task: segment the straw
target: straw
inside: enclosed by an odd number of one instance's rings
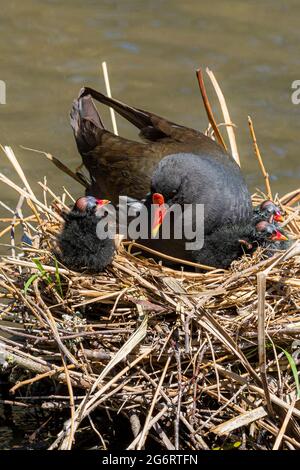
[[[107,66],[106,61],[103,61],[102,64],[102,69],[105,83],[107,96],[111,98],[112,97],[111,92],[110,84],[109,79]],[[109,107],[110,111],[111,118],[113,129],[114,134],[117,135],[118,135],[118,131],[116,121],[115,113],[113,108]]]

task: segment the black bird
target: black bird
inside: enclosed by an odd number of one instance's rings
[[[248,218],[252,212],[250,195],[239,167],[235,161],[221,146],[201,132],[176,124],[149,112],[129,106],[89,88],[83,88],[80,92],[78,99],[74,101],[71,113],[71,122],[78,149],[85,165],[90,172],[92,184],[87,193],[96,197],[109,199],[117,205],[119,195],[126,195],[141,200],[149,191],[152,174],[157,166],[154,177],[158,180],[158,173],[161,172],[158,192],[164,195],[166,201],[171,201],[175,190],[181,197],[181,203],[195,202],[205,204],[208,219],[205,225],[209,230],[225,221],[234,223]],[[92,98],[112,108],[140,130],[139,136],[146,142],[135,142],[115,135],[105,129],[93,102]],[[164,163],[163,157],[169,158],[168,165]]]
[[[161,160],[154,171],[151,181],[151,193],[146,197],[145,206],[149,210],[154,203],[157,208],[157,213],[152,214],[149,225],[151,226],[147,237],[138,241],[151,248],[177,258],[191,260],[191,250],[186,250],[186,242],[192,240],[184,235],[188,226],[195,234],[203,230],[204,237],[227,224],[236,224],[250,222],[253,216],[251,200],[247,187],[237,165],[228,166],[226,154],[221,153],[218,159],[205,155],[201,157],[191,154],[183,154],[169,155]],[[187,207],[197,209],[200,204],[204,209],[204,219],[198,220],[195,216],[195,212],[188,215]],[[173,216],[172,211],[179,206],[184,210],[184,221],[180,214]],[[170,226],[170,236],[166,237],[164,231],[165,226]],[[178,227],[182,230],[183,236],[178,235]]]
[[[259,205],[253,208],[253,222],[257,222],[261,220],[266,220],[272,223],[274,222],[275,224],[281,222],[284,220],[280,207],[275,204],[272,200],[265,200]]]
[[[291,243],[282,228],[276,224],[263,219],[258,219],[255,223],[252,218],[234,223],[225,222],[210,232],[203,230],[203,238],[198,239],[203,242],[203,246],[194,250],[190,250],[185,244],[195,240],[190,240],[184,236],[176,240],[174,228],[181,224],[180,214],[178,220],[170,218],[167,221],[169,225],[171,220],[170,238],[164,238],[161,228],[166,221],[166,217],[168,213],[173,208],[165,204],[164,197],[158,193],[152,194],[152,201],[154,209],[151,219],[151,226],[152,232],[148,239],[137,240],[142,244],[177,258],[185,259],[202,264],[219,268],[228,268],[233,260],[240,258],[245,253],[252,255],[260,245],[264,250],[264,255],[269,257],[280,251],[285,251],[290,247]],[[200,221],[195,221],[192,217],[188,223],[193,226],[193,232],[199,234],[203,228],[195,225]],[[151,239],[151,235],[156,237]]]
[[[226,179],[221,165],[210,166],[204,165],[207,178],[203,180],[201,162],[195,155],[172,155],[166,157],[159,163],[152,176],[151,187],[151,194],[146,198],[145,205],[149,210],[151,206],[156,208],[151,215],[151,232],[146,239],[141,239],[140,243],[176,258],[186,259],[208,265],[227,267],[235,259],[241,256],[246,248],[250,254],[259,246],[270,248],[268,255],[274,254],[275,250],[286,250],[289,246],[286,235],[276,224],[275,220],[280,220],[277,206],[269,200],[262,204],[254,218],[252,210],[242,212],[243,207],[239,207],[239,200],[234,197],[231,183],[235,189],[237,184],[233,176]],[[199,233],[202,229],[204,238],[204,247],[200,250],[188,250],[185,243],[193,241],[185,237],[181,212],[178,216],[166,217],[177,204],[183,208],[188,204],[194,207],[198,204],[204,204],[204,228],[200,225],[203,221],[195,219],[193,211],[189,216],[187,223],[194,233]],[[163,228],[165,223],[170,226],[170,236],[165,238]],[[175,231],[179,226],[182,230],[183,236],[176,238]],[[215,183],[223,181],[224,185]],[[272,219],[273,223],[268,223]],[[266,223],[260,225],[262,221]]]
[[[242,221],[249,220],[252,216],[252,207],[250,194],[237,164],[229,165],[226,154],[219,154],[217,158],[212,158],[208,155],[204,155],[200,158],[193,154],[187,153],[167,156],[159,162],[152,176],[151,183],[151,194],[157,193],[162,195],[167,206],[190,204],[202,204],[204,208],[204,232],[209,233],[221,226],[228,223],[234,224]]]
[[[109,238],[109,233],[103,238],[100,237],[98,224],[105,216],[102,207],[110,201],[100,200],[89,196],[79,198],[70,212],[64,214],[64,225],[61,232],[58,237],[59,258],[62,263],[71,269],[78,270],[85,270],[96,272],[102,271],[112,260],[115,250],[115,246],[113,236]]]

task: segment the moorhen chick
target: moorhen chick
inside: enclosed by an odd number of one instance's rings
[[[253,254],[256,249],[260,246],[266,249],[265,254],[271,257],[275,251],[287,249],[289,245],[287,243],[288,239],[284,232],[273,224],[263,219],[254,226],[252,222],[232,225],[226,225],[218,229],[209,235],[205,237],[203,249],[192,252],[192,259],[196,262],[219,268],[227,269],[233,261],[239,258],[244,254]]]
[[[272,223],[276,223],[283,222],[284,219],[280,208],[271,200],[265,200],[259,205],[253,208],[253,219],[254,223],[259,221],[262,220],[266,220]]]
[[[86,269],[89,271],[98,272],[102,271],[112,260],[115,250],[115,246],[114,239],[107,234],[107,238],[99,238],[97,234],[97,226],[104,216],[103,208],[109,201],[105,200],[101,200],[88,196],[79,198],[75,203],[70,212],[63,214],[65,222],[61,232],[57,238],[59,250],[58,256],[61,262],[66,266],[71,269],[80,271]]]
[[[167,200],[171,197],[172,191],[177,190],[180,178],[186,187],[184,191],[186,197],[190,200],[207,204],[207,212],[212,215],[211,220],[217,220],[219,216],[233,222],[248,217],[252,209],[250,195],[239,167],[235,161],[221,146],[201,132],[176,124],[154,114],[122,103],[90,88],[83,88],[74,103],[71,112],[71,123],[78,149],[85,165],[90,172],[92,183],[87,193],[96,197],[109,199],[117,205],[119,195],[125,195],[141,200],[149,191],[152,173],[159,162],[168,155],[179,156],[178,163],[174,160],[170,168],[171,174],[164,173],[166,179]],[[92,98],[112,108],[140,130],[139,136],[146,142],[136,142],[117,136],[106,130],[94,105]],[[214,217],[211,208],[217,198],[215,205],[217,213]],[[184,180],[178,173],[183,170],[185,174]],[[200,195],[196,194],[200,187]]]

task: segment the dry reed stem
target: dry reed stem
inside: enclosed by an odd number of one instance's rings
[[[223,138],[219,130],[215,120],[213,114],[208,98],[206,91],[202,73],[201,69],[197,69],[199,70],[196,70],[196,75],[198,82],[203,102],[207,115],[209,122],[210,123],[212,127],[217,140],[218,140],[219,144],[227,151],[227,148]]]
[[[289,409],[284,420],[277,437],[273,447],[273,450],[278,450],[280,446],[287,427],[290,420],[291,419],[293,410],[295,406],[296,400],[296,398],[295,398],[290,405]]]
[[[187,260],[176,258],[172,256],[168,255],[165,254],[148,247],[132,241],[127,241],[129,242],[124,242],[124,246],[128,246],[128,250],[130,254],[132,247],[136,247],[141,249],[156,256],[158,256],[162,259],[165,259],[172,262],[186,266],[194,267],[200,269],[202,269],[208,271],[215,271],[215,268],[205,265],[198,263],[192,262]]]
[[[245,413],[241,413],[240,415],[229,420],[219,425],[212,429],[212,432],[219,435],[228,434],[233,431],[243,426],[248,426],[249,424],[254,422],[267,416],[267,413],[262,406],[255,409],[251,410]]]
[[[45,378],[49,378],[58,373],[65,370],[65,366],[57,368],[58,369],[48,371],[41,374],[38,374],[34,377],[30,379],[24,380],[16,384],[10,389],[10,393],[14,394],[18,389],[26,385],[32,384]],[[73,368],[74,368],[74,365],[70,365],[69,364],[68,369]]]
[[[272,195],[270,183],[269,179],[269,175],[266,170],[263,162],[257,142],[255,133],[251,117],[249,115],[248,118],[248,122],[251,135],[253,143],[255,154],[258,160],[264,179],[265,179],[266,191],[269,199],[272,199]]]
[[[88,187],[88,183],[84,180],[82,176],[80,177],[75,173],[71,170],[63,163],[58,159],[51,154],[46,152],[31,148],[30,148],[20,145],[22,149],[37,153],[41,155],[43,155],[56,166],[59,170],[63,172],[69,176],[84,187]]]
[[[231,120],[226,102],[225,98],[219,85],[213,72],[206,67],[206,71],[212,83],[218,97],[224,118],[230,144],[231,149],[231,153],[233,157],[239,166],[241,166],[235,135],[233,125]]]
[[[160,393],[162,385],[164,381],[171,358],[169,356],[164,367],[162,374],[155,392],[153,396],[152,402],[147,416],[145,422],[144,427],[142,431],[141,436],[137,444],[136,449],[140,451],[143,447],[145,443],[147,436],[149,432],[150,428],[149,424],[152,416],[153,411],[157,401],[158,396]]]
[[[105,61],[103,61],[102,64],[102,68],[105,84],[106,88],[107,96],[111,98],[111,96],[112,98],[110,85],[108,72],[107,68],[107,65]],[[112,123],[113,131],[115,135],[118,135],[118,131],[116,121],[115,113],[113,108],[109,107],[110,111],[111,119]]]

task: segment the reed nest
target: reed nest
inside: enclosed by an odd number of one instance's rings
[[[68,410],[66,422],[48,448],[71,449],[82,421],[98,435],[100,448],[110,448],[113,430],[102,429],[93,423],[94,414],[104,409],[127,418],[128,431],[119,445],[131,449],[147,448],[147,442],[158,441],[163,449],[205,449],[241,446],[250,449],[279,447],[299,448],[299,383],[297,371],[300,325],[300,260],[298,242],[300,227],[299,210],[291,205],[298,195],[298,190],[278,200],[286,214],[286,229],[296,239],[290,251],[265,259],[260,251],[252,258],[246,256],[233,263],[230,270],[187,271],[185,267],[174,270],[141,256],[135,244],[121,244],[111,266],[98,275],[70,271],[56,261],[53,252],[56,235],[61,229],[61,210],[67,210],[69,193],[57,196],[45,184],[43,202],[36,199],[32,191],[15,185],[20,197],[15,216],[5,219],[7,226],[2,232],[17,233],[18,225],[32,241],[32,247],[23,243],[18,248],[12,236],[11,255],[1,258],[1,295],[2,301],[0,353],[2,368],[9,371],[14,404],[39,407],[57,412],[63,406]],[[37,398],[35,384],[51,380],[51,396],[46,392]],[[21,202],[26,200],[32,213],[26,217],[21,216]],[[257,204],[263,197],[257,194],[253,198]],[[53,393],[53,384],[58,387],[60,392]]]
[[[203,269],[199,273],[180,261],[176,270],[143,256],[138,245],[127,242],[121,243],[112,263],[103,273],[95,274],[73,272],[60,264],[54,256],[56,236],[62,227],[61,210],[67,210],[74,200],[67,190],[57,196],[44,181],[41,198],[34,194],[12,150],[6,147],[5,152],[22,182],[20,186],[0,173],[0,180],[18,193],[19,197],[15,210],[5,206],[13,214],[1,220],[4,225],[0,236],[10,233],[9,255],[2,256],[0,264],[1,311],[0,328],[0,365],[10,384],[10,398],[3,401],[13,406],[39,410],[47,414],[33,436],[44,439],[44,445],[50,449],[72,449],[84,435],[93,436],[85,448],[110,449],[166,449],[170,450],[247,449],[300,449],[300,388],[297,368],[300,361],[300,230],[300,188],[275,200],[286,214],[285,229],[294,240],[290,249],[266,259],[263,252],[258,250],[253,257],[245,256],[231,264],[230,270]],[[271,188],[257,146],[254,132],[250,125],[256,152],[266,183],[266,193],[270,198]],[[258,204],[267,196],[257,192],[253,197],[253,203]],[[62,166],[56,159],[46,154],[58,166]],[[23,204],[30,213],[23,215]],[[22,233],[23,243],[17,241]],[[201,92],[203,85],[198,75]]]

